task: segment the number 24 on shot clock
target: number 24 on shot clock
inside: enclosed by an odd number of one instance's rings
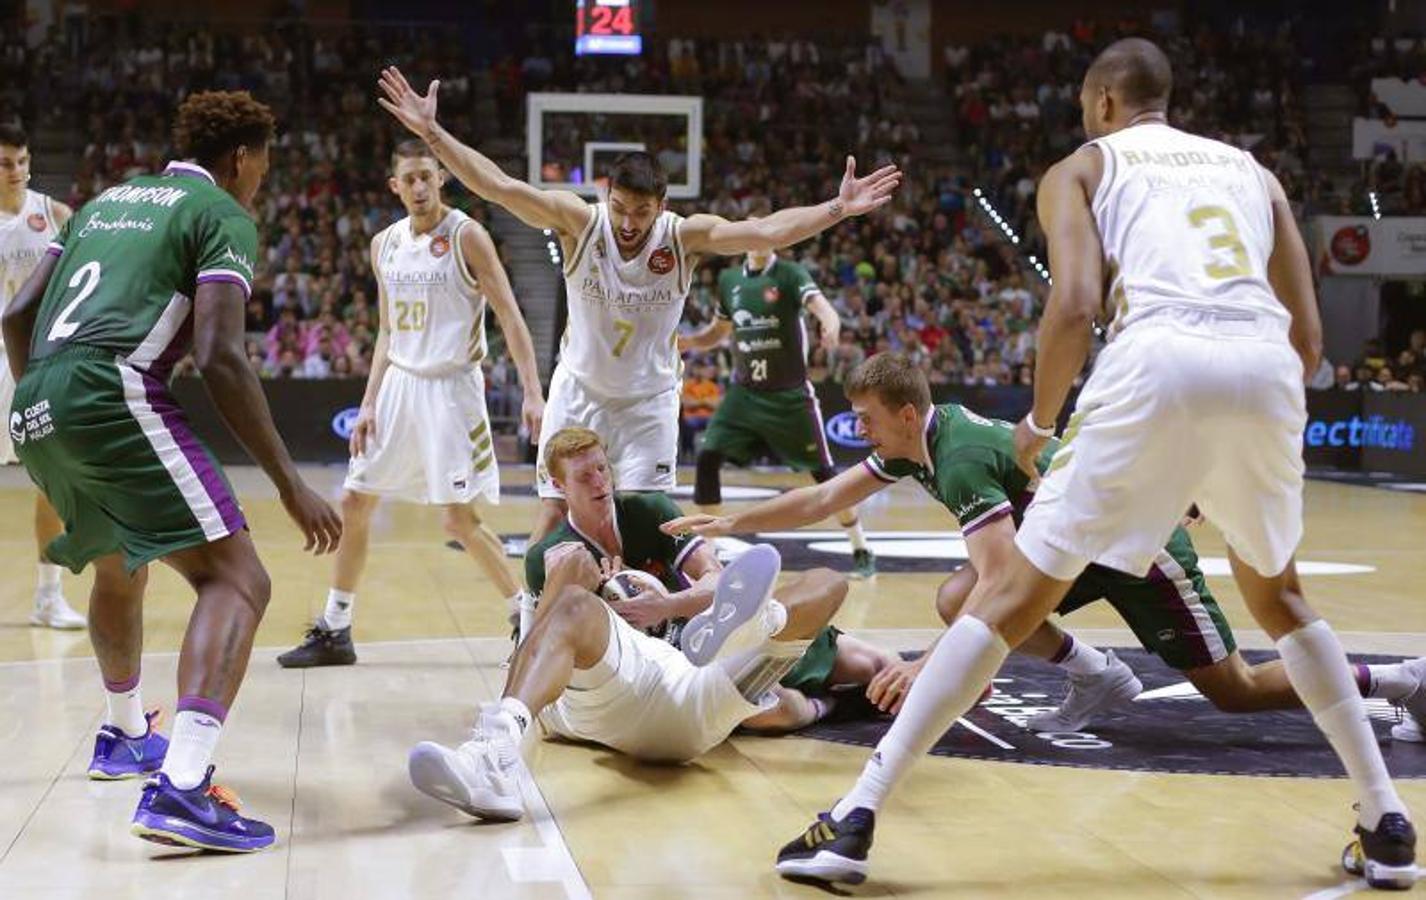
[[[639,31],[638,0],[576,0],[576,55],[638,55],[642,53],[642,38]]]

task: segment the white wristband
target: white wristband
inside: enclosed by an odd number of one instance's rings
[[[1037,425],[1033,419],[1033,412],[1026,414],[1024,421],[1028,430],[1037,437],[1046,438],[1051,438],[1055,436],[1056,430],[1054,425],[1044,428]]]

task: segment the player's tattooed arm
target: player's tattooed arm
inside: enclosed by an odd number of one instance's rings
[[[0,324],[0,330],[3,334],[11,373],[16,382],[23,374],[28,362],[30,344],[42,298],[60,258],[56,253],[46,253],[29,277],[5,308]]]
[[[437,122],[437,98],[440,81],[432,81],[425,95],[417,94],[397,68],[390,67],[382,71],[379,83],[383,96],[378,97],[378,103],[414,134],[428,144],[445,167],[468,188],[483,199],[501,205],[530,227],[559,231],[569,252],[575,239],[583,232],[593,214],[591,206],[576,194],[566,191],[543,190],[505,174],[494,161],[454,137]]]
[[[822,204],[782,209],[763,218],[733,222],[711,214],[700,214],[689,217],[679,228],[688,253],[730,255],[748,252],[766,252],[793,245],[814,236],[846,218],[864,215],[890,202],[902,179],[902,173],[895,165],[887,165],[859,179],[855,173],[855,159],[849,156],[838,196]]]

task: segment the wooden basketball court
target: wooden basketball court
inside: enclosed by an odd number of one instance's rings
[[[801,737],[737,737],[691,766],[648,767],[603,750],[544,742],[533,754],[527,819],[517,824],[482,825],[416,792],[406,780],[405,753],[419,739],[460,743],[481,700],[498,696],[509,646],[502,602],[464,556],[447,549],[434,513],[390,504],[380,511],[356,614],[359,666],[301,672],[281,670],[273,656],[293,645],[325,599],[331,561],[304,556],[271,488],[254,469],[231,472],[275,588],[246,680],[217,753],[219,778],[240,792],[247,812],[274,824],[279,843],[252,857],[197,856],[138,841],[126,831],[139,790],[136,782],[89,782],[84,775],[104,703],[87,636],[27,627],[33,577],[29,485],[19,468],[0,469],[0,699],[0,898],[200,896],[216,898],[728,898],[825,896],[824,890],[781,881],[772,870],[773,853],[850,785],[869,750]],[[1342,778],[1181,774],[929,757],[914,771],[878,823],[871,881],[850,895],[912,897],[1340,897],[1356,889],[1335,865],[1352,823],[1348,785]],[[1426,653],[1425,495],[1315,482],[1308,485],[1308,531],[1301,557],[1345,572],[1304,577],[1309,597],[1337,628],[1350,652],[1414,655]],[[924,533],[905,546],[884,535],[877,546],[885,559],[931,558],[919,571],[888,573],[854,587],[837,624],[892,649],[921,649],[935,633],[933,590],[952,563],[935,557],[951,522],[914,484],[889,489],[863,511],[871,531]],[[177,576],[156,566],[146,611],[145,702],[173,710],[176,651],[192,601]],[[1076,633],[1103,646],[1133,647],[1133,638],[1104,603],[1067,620]],[[535,502],[526,490],[487,514],[501,534],[524,534]],[[1245,647],[1266,647],[1225,577],[1210,577]],[[1426,745],[1389,744],[1388,765],[1422,763]],[[1426,815],[1426,781],[1404,779],[1399,786],[1419,816]],[[807,557],[847,569],[830,541],[807,543]],[[1223,556],[1222,542],[1209,526],[1194,535],[1204,557]],[[729,474],[736,484],[797,484],[793,476]],[[334,496],[343,470],[323,467],[308,475]],[[83,611],[89,578],[65,577],[66,594]],[[506,486],[529,485],[529,471],[507,471]]]

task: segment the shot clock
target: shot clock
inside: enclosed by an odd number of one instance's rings
[[[639,29],[638,0],[576,0],[576,55],[639,55],[642,51],[642,37]]]

